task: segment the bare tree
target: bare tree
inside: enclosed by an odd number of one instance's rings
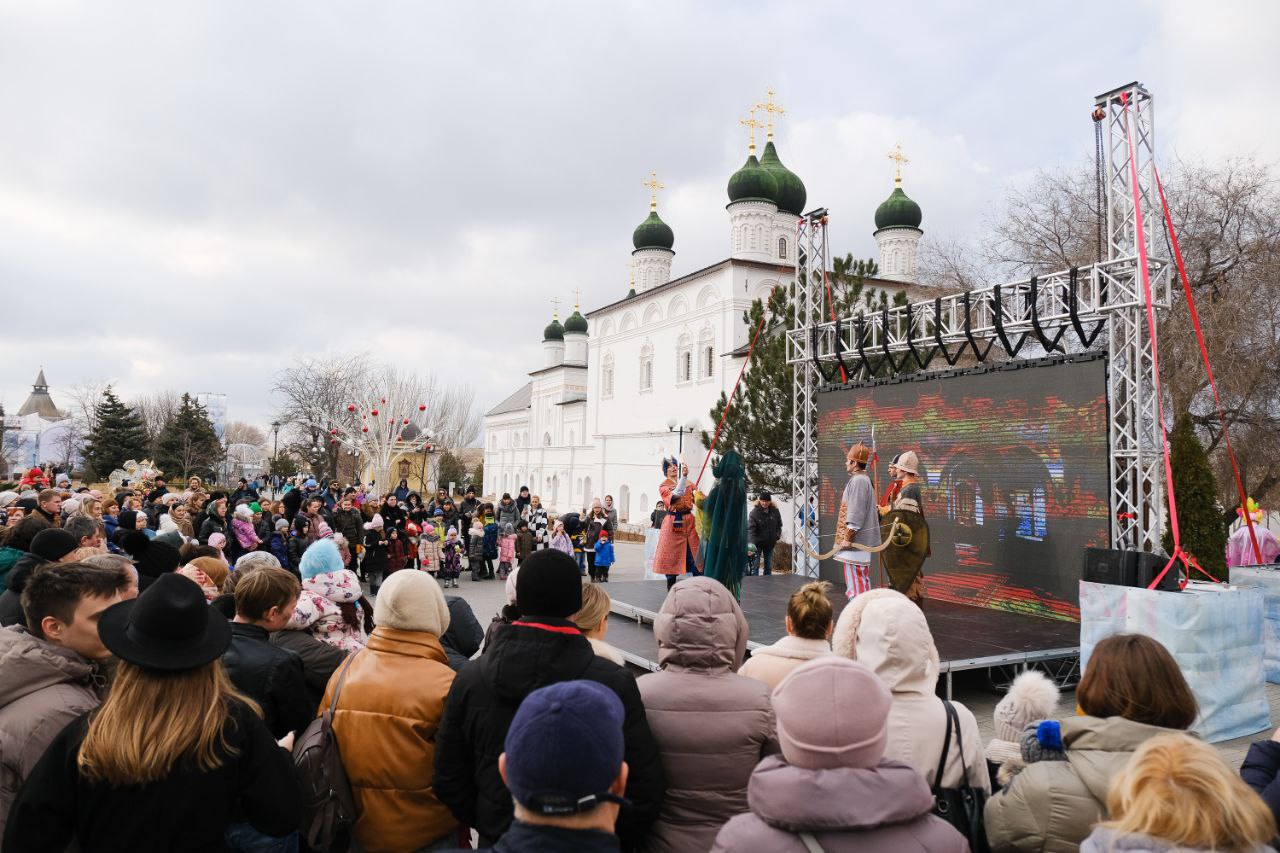
[[[1224,414],[1218,417],[1181,284],[1175,278],[1173,307],[1162,320],[1159,343],[1168,418],[1189,411],[1217,465],[1220,501],[1230,519],[1238,500],[1222,441],[1229,428],[1247,491],[1261,502],[1280,494],[1280,374],[1274,367],[1280,360],[1280,177],[1273,166],[1245,156],[1212,164],[1179,161],[1163,175],[1172,216],[1186,264],[1188,279],[1202,323],[1203,336],[1222,398]],[[1094,171],[1091,162],[1078,168],[1038,174],[1026,188],[1011,190],[1001,211],[988,221],[983,255],[1004,276],[1021,276],[1089,264],[1097,254]],[[1163,234],[1149,250],[1172,261],[1171,245]],[[1148,218],[1163,219],[1159,206],[1144,212]]]
[[[151,443],[153,447],[164,427],[177,412],[181,405],[181,394],[171,390],[164,390],[149,394],[141,395],[128,404],[137,411],[142,419]]]
[[[942,292],[951,293],[970,290],[986,284],[990,278],[990,271],[973,248],[955,238],[926,238],[921,243],[918,258],[918,281],[922,284],[941,288]]]
[[[282,401],[278,416],[286,436],[286,446],[304,461],[304,466],[336,478],[342,449],[339,444],[329,440],[329,432],[340,418],[345,417],[359,390],[364,387],[370,369],[367,354],[331,354],[301,357],[276,375],[273,391]]]
[[[267,444],[267,437],[265,431],[255,425],[240,421],[228,421],[224,427],[224,441],[225,445],[242,444],[249,445],[256,448],[264,448]]]
[[[96,409],[102,398],[104,392],[110,385],[109,381],[80,383],[70,386],[64,391],[59,393],[71,402],[66,410],[67,414],[78,421],[81,428],[86,435],[97,429]]]

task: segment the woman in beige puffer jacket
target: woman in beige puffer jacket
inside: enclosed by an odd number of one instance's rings
[[[936,693],[940,665],[937,651],[922,610],[904,595],[890,589],[876,589],[858,595],[842,610],[831,641],[834,652],[869,666],[892,691],[885,756],[913,766],[932,786],[938,766],[947,726],[946,710]],[[959,721],[964,752],[962,756],[953,733],[942,779],[943,787],[964,785],[966,765],[969,785],[990,793],[990,781],[981,739],[974,715],[961,703],[952,701]]]
[[[651,729],[659,747],[668,789],[658,818],[641,848],[648,853],[678,853],[710,850],[722,825],[732,817],[748,812],[747,785],[759,760],[779,751],[768,687],[758,680],[735,674],[745,655],[748,631],[741,608],[724,586],[712,579],[697,577],[678,582],[668,594],[653,627],[659,646],[660,671],[642,676],[637,681]]]

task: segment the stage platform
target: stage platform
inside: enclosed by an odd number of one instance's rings
[[[952,672],[1003,667],[1021,668],[1034,662],[1071,660],[1079,656],[1079,623],[930,600],[923,608],[940,656],[941,672],[946,675],[947,692],[950,696]],[[611,612],[623,618],[610,620],[608,639],[632,665],[651,670],[657,670],[658,646],[650,628],[667,594],[665,580],[613,582],[604,587],[611,597]],[[788,597],[808,579],[788,574],[744,578],[741,605],[749,626],[749,650],[770,644],[785,635],[784,619]],[[847,600],[838,590],[831,596],[837,619]]]

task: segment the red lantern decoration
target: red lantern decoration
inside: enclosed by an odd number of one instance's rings
[[[347,408],[349,412],[353,413],[355,412],[357,407],[353,404],[349,404]]]
[[[418,408],[420,412],[425,412],[426,407],[425,404],[420,404]]]
[[[409,419],[405,418],[402,422],[404,425],[408,425],[409,423]]]
[[[379,416],[378,415],[378,411],[377,409],[373,409],[370,414],[375,417]]]
[[[338,430],[335,428],[330,429],[330,434],[335,436],[338,434]]]
[[[369,432],[369,428],[367,427],[363,427],[362,430],[364,433],[368,433]]]
[[[337,438],[331,438],[330,441],[331,444],[336,444],[338,440]]]

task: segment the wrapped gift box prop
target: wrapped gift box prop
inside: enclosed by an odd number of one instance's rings
[[[1145,634],[1162,643],[1178,663],[1199,704],[1200,715],[1193,730],[1209,742],[1218,742],[1262,731],[1270,727],[1269,709],[1265,693],[1263,625],[1264,597],[1260,588],[1191,583],[1182,593],[1082,581],[1080,585],[1081,629],[1081,666],[1083,671],[1095,645],[1108,635],[1124,632]]]
[[[1269,566],[1239,566],[1230,568],[1230,582],[1235,586],[1259,588],[1263,594],[1264,622],[1263,626],[1265,654],[1264,664],[1267,682],[1280,683],[1280,572],[1274,564]]]

